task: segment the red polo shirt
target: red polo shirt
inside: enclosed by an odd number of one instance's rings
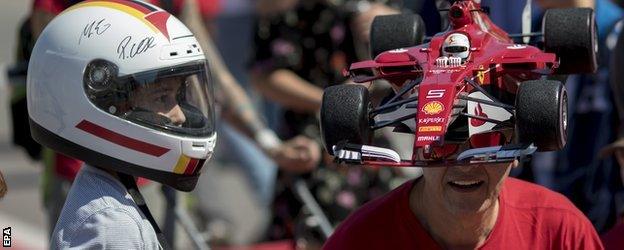
[[[589,220],[565,197],[540,186],[512,178],[507,178],[504,183],[499,198],[500,205],[499,214],[496,223],[490,235],[481,249],[603,249],[600,239]],[[409,207],[409,193],[415,181],[410,181],[382,197],[366,204],[342,223],[326,243],[323,249],[394,249],[442,249],[422,226]]]
[[[605,249],[609,250],[611,249],[615,250],[619,250],[624,249],[624,223],[620,223],[615,226],[610,231],[606,233],[601,236]]]

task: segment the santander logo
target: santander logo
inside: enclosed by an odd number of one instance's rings
[[[475,107],[475,115],[478,116],[486,118],[488,118],[487,114],[484,113],[480,103]],[[478,119],[472,118],[470,120],[470,124],[475,127],[479,127],[485,124],[486,122],[486,121]]]

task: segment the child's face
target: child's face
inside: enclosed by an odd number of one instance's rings
[[[131,104],[132,108],[140,108],[157,113],[157,114],[168,118],[174,125],[180,125],[185,122],[186,118],[179,105],[176,97],[184,80],[185,79],[177,77],[175,78],[166,78],[157,83],[152,84],[146,88],[142,86],[136,89],[133,93],[135,96]]]

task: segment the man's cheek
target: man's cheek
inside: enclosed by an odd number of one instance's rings
[[[427,168],[423,169],[423,177],[426,183],[426,185],[435,190],[440,190],[444,184],[444,174],[443,176],[444,171],[439,171],[442,169],[438,168]]]
[[[509,172],[512,167],[513,163],[511,165],[507,166],[498,165],[496,166],[492,166],[490,170],[491,171],[489,177],[492,178],[488,181],[490,181],[490,185],[497,189],[502,185]]]

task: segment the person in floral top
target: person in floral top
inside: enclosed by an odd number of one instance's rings
[[[283,106],[284,110],[282,122],[277,130],[284,139],[302,135],[315,139],[321,148],[320,133],[317,116],[320,109],[323,89],[330,86],[348,82],[342,73],[351,63],[358,60],[350,21],[355,19],[344,8],[322,0],[308,1],[281,0],[266,2],[275,8],[266,8],[269,14],[259,6],[261,16],[257,22],[255,37],[255,51],[251,65],[252,81],[255,87],[267,97]],[[385,193],[401,183],[393,169],[349,168],[332,163],[327,154],[320,169],[304,177],[315,198],[331,222],[335,226],[352,211],[369,200]],[[303,209],[294,191],[289,188],[296,178],[282,173],[276,187],[277,194],[274,204],[275,220],[269,231],[269,239],[299,238],[311,238],[316,241],[323,238],[318,231],[311,230],[306,223],[307,209]]]

